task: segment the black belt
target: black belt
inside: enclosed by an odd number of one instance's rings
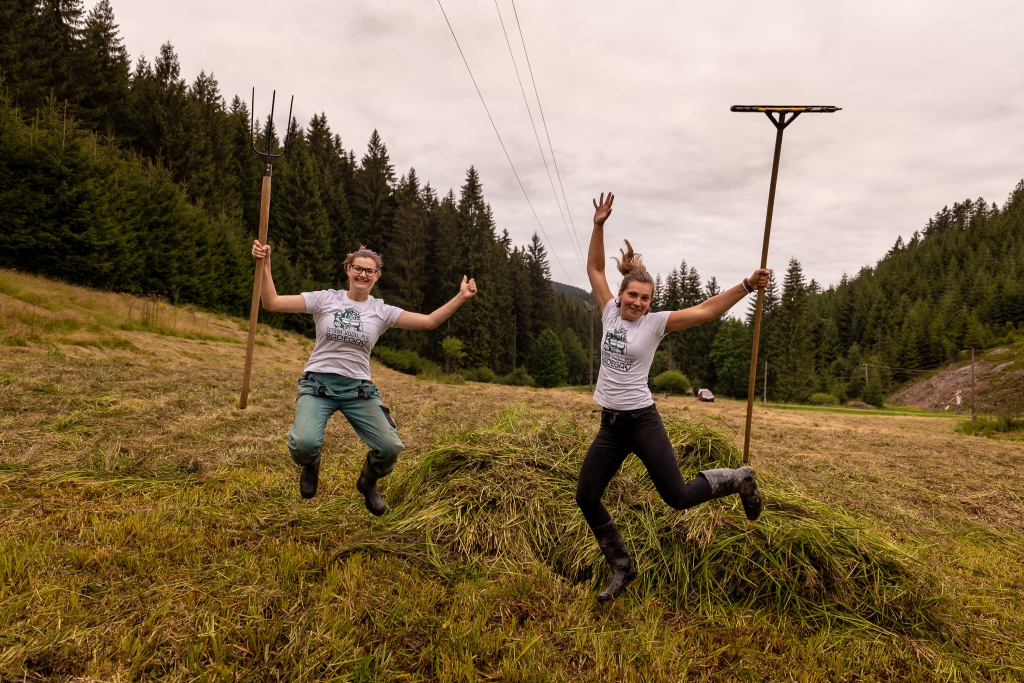
[[[626,419],[630,419],[650,412],[656,409],[656,405],[652,403],[651,405],[644,408],[629,410],[615,410],[604,408],[601,409],[601,414],[610,414],[610,424],[614,424],[617,419],[621,417]]]

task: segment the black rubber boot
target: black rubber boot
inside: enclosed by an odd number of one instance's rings
[[[613,520],[592,530],[606,559],[612,570],[612,574],[608,586],[597,595],[598,600],[603,602],[613,599],[623,591],[625,587],[637,577],[637,572],[619,531]]]
[[[370,455],[369,452],[361,468],[359,477],[356,484],[356,488],[364,497],[365,504],[369,512],[376,516],[380,516],[384,514],[386,510],[385,504],[377,488],[378,475],[373,471],[370,465]]]
[[[320,464],[320,457],[318,456],[312,463],[302,466],[300,478],[300,493],[303,499],[309,499],[315,496],[318,488],[318,479]]]
[[[710,485],[712,498],[718,498],[733,494],[739,494],[746,515],[749,520],[754,521],[760,516],[762,508],[762,499],[756,484],[753,467],[745,466],[737,469],[730,469],[726,468],[703,471],[699,474],[704,476]]]

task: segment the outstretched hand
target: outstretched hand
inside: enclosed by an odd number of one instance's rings
[[[262,245],[258,240],[254,240],[254,244],[252,250],[252,255],[255,259],[259,260],[270,257],[271,251],[270,245]]]
[[[614,199],[614,194],[608,191],[606,200],[604,192],[601,195],[600,201],[592,200],[595,208],[594,221],[595,226],[603,226],[605,222],[612,212],[612,206]]]
[[[466,300],[473,298],[477,292],[477,286],[474,279],[469,279],[464,275],[463,279],[460,286],[460,295]]]
[[[755,289],[763,288],[768,285],[771,272],[769,269],[758,269],[747,279],[748,283]]]

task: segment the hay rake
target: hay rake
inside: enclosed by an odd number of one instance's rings
[[[784,129],[790,125],[801,113],[834,113],[842,109],[835,106],[790,106],[768,105],[733,105],[729,111],[743,113],[765,113],[777,131],[768,202],[760,268],[766,269],[775,195]],[[753,405],[757,370],[757,360],[764,295],[764,287],[759,287],[756,302],[748,393],[743,452],[743,464],[749,463],[749,451]]]

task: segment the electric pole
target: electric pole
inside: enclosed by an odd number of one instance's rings
[[[589,375],[589,387],[592,393],[594,387],[594,313],[596,306],[596,297],[593,304],[588,304],[588,308],[590,309],[590,342]]]
[[[975,399],[975,350],[972,346],[971,353],[971,399],[972,423],[976,422]]]
[[[764,367],[763,392],[763,404],[766,404],[767,400],[767,372],[768,362],[769,361],[765,360]]]

